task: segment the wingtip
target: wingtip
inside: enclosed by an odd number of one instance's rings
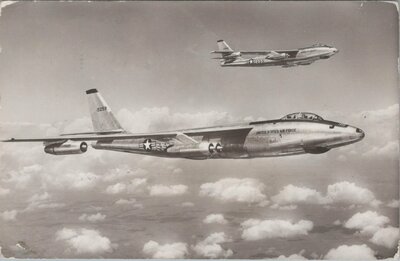
[[[90,89],[86,91],[86,95],[87,94],[97,93],[98,92],[97,89],[93,88],[95,89]]]
[[[1,140],[1,142],[12,142],[16,139],[15,138],[11,138],[9,139]]]

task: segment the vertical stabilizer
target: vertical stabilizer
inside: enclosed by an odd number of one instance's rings
[[[228,51],[233,52],[233,48],[232,50],[227,43],[223,40],[218,40],[217,43],[219,52],[220,51]]]
[[[99,92],[95,89],[92,89],[85,91],[88,96],[89,108],[91,116],[94,132],[107,132],[124,131],[120,125],[113,114],[110,108]]]

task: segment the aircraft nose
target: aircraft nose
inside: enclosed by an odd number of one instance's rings
[[[339,52],[340,51],[336,48],[332,48],[332,52],[335,54]]]
[[[362,139],[366,136],[365,135],[364,131],[359,128],[356,128],[356,132],[358,137],[360,138],[358,139]]]

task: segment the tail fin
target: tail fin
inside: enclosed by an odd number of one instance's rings
[[[114,116],[110,108],[106,102],[97,90],[98,89],[92,89],[85,91],[88,96],[89,108],[91,116],[94,132],[107,132],[124,131],[120,125],[117,120]]]
[[[232,50],[227,43],[223,40],[218,40],[217,43],[219,52],[220,51],[229,52],[233,52],[233,48]]]

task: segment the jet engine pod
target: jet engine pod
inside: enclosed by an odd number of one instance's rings
[[[287,59],[290,56],[286,53],[282,53],[272,52],[265,56],[266,59],[275,60]]]
[[[49,145],[44,148],[45,153],[51,154],[54,155],[64,155],[77,154],[81,154],[87,151],[88,146],[86,142],[70,142],[72,143],[57,144],[53,144]]]
[[[220,143],[209,142],[203,141],[204,142],[194,144],[190,144],[176,145],[168,148],[167,151],[168,153],[173,154],[179,155],[180,157],[193,158],[207,158],[216,154],[220,152],[222,152],[222,147]]]

